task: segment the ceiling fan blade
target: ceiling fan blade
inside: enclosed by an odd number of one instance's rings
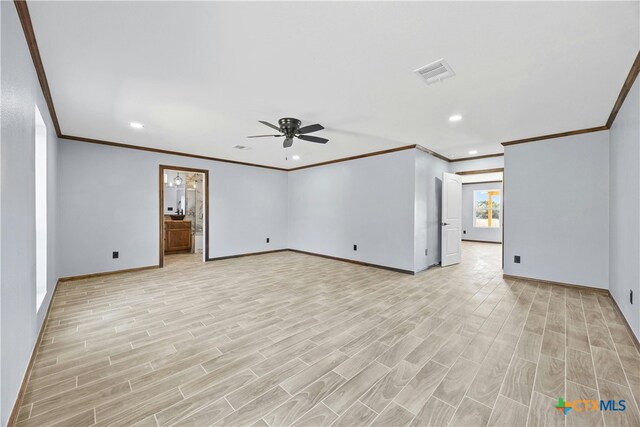
[[[284,135],[253,135],[251,136],[247,136],[247,138],[251,138],[266,137],[280,137]]]
[[[322,125],[318,124],[314,124],[312,125],[305,126],[299,129],[298,132],[300,134],[305,134],[314,132],[325,129]]]
[[[292,146],[293,142],[293,138],[289,137],[288,137],[286,138],[285,139],[283,145],[284,148],[288,148]]]
[[[258,121],[261,123],[276,130],[280,132],[281,131],[280,128],[276,126],[265,121]]]
[[[305,135],[298,135],[297,138],[307,141],[311,142],[324,144],[328,142],[328,139],[313,136]]]

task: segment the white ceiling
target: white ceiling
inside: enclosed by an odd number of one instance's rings
[[[482,154],[502,152],[502,141],[604,125],[639,49],[639,2],[426,3],[370,2],[341,3],[265,2],[254,3],[204,2],[28,2],[39,47],[63,134],[72,135],[288,168],[417,143],[446,156],[465,157],[470,149]],[[321,123],[327,129],[314,134],[331,139],[325,146],[296,140],[287,162],[279,138],[247,139],[247,135],[272,133],[257,120],[277,123],[278,117],[297,116],[304,124]],[[436,85],[425,85],[412,70],[444,57],[457,75]],[[462,114],[464,119],[456,124],[447,121],[451,114]],[[131,121],[144,123],[143,131],[128,127]],[[236,143],[253,147],[243,151],[232,148]],[[299,161],[290,160],[293,153],[302,156]]]

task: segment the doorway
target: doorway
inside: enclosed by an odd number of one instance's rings
[[[167,165],[160,165],[159,170],[159,268],[164,267],[167,256],[184,260],[196,260],[207,261],[209,257],[209,170]],[[173,255],[180,255],[180,257],[173,257]]]
[[[466,251],[469,259],[483,258],[486,262],[503,266],[503,249],[502,245],[504,232],[504,188],[503,183],[504,168],[499,168],[482,170],[460,171],[455,173],[461,182],[461,192],[457,201],[460,205],[460,220],[461,259],[465,258]],[[482,257],[478,258],[481,253]]]
[[[463,235],[462,239],[468,241],[467,250],[471,247],[483,251],[486,261],[492,263],[498,262],[502,268],[503,260],[504,210],[504,190],[503,181],[504,169],[495,169],[475,171],[462,175],[463,181]],[[486,245],[497,246],[497,248],[490,247]]]

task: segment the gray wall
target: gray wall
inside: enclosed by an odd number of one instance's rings
[[[210,192],[210,257],[223,256],[277,249],[291,248],[413,271],[419,271],[440,261],[439,222],[441,176],[449,164],[415,149],[288,173],[265,169],[61,140],[60,145],[60,186],[66,190],[60,196],[60,232],[64,237],[60,244],[60,273],[62,277],[131,268],[157,264],[158,242],[157,204],[158,166],[162,164],[210,169]],[[115,260],[111,256],[112,251],[120,251],[120,258]],[[353,244],[358,244],[358,251],[353,251]],[[423,252],[428,246],[429,253],[426,257]],[[272,243],[264,242],[268,236]]]
[[[441,229],[440,225],[441,219],[441,206],[442,174],[449,171],[449,163],[446,162],[420,150],[415,150],[415,214],[414,237],[414,271],[421,271],[440,262],[441,256]],[[427,256],[424,252],[428,249]]]
[[[463,230],[462,239],[492,242],[502,242],[502,228],[473,228],[473,209],[474,191],[481,190],[490,190],[497,189],[502,192],[502,181],[498,183],[468,184],[462,184],[462,226]],[[502,193],[501,194],[501,203],[502,201]]]
[[[609,275],[608,267],[609,261],[609,131],[598,132],[510,146],[505,149],[505,226],[504,245],[505,261],[504,272],[508,274],[608,289]],[[514,264],[514,255],[521,255],[521,264]]]
[[[0,168],[0,234],[1,238],[0,261],[2,268],[0,274],[0,343],[0,376],[0,409],[2,426],[7,423],[58,277],[56,253],[57,171],[57,140],[13,2],[0,3],[1,83]],[[34,107],[36,103],[43,116],[48,130],[48,277],[47,296],[36,314],[35,235],[35,121]]]
[[[289,248],[386,266],[405,270],[414,271],[414,150],[405,150],[388,154],[295,171],[288,174],[289,186],[288,194]],[[358,244],[358,251],[353,250],[353,244]]]
[[[440,262],[440,205],[442,173],[449,171],[448,163],[419,150],[405,150],[399,152],[297,171],[289,173],[289,248],[418,272]],[[358,244],[358,251],[353,251],[353,244]]]
[[[209,187],[210,207],[209,218],[210,258],[216,257],[287,248],[287,174],[283,171],[119,148],[73,141],[60,140],[60,187],[64,189],[59,200],[61,252],[60,273],[62,277],[117,270],[158,264],[159,241],[158,237],[159,165],[208,169],[210,182]],[[120,259],[112,259],[112,251],[119,251]],[[268,236],[271,243],[265,243]]]
[[[609,275],[610,291],[638,338],[640,338],[640,170],[640,79],[636,79],[610,131],[610,206]],[[634,304],[630,305],[629,290],[634,291]]]

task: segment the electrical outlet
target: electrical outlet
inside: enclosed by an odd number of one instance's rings
[[[119,257],[119,252],[117,251],[113,251],[112,256],[113,259],[118,259]]]
[[[630,303],[633,304],[633,290],[630,290]]]
[[[466,230],[463,230],[463,234],[466,234]]]
[[[514,257],[514,263],[519,263],[517,264],[521,263],[521,257],[517,255],[515,256]]]
[[[425,256],[429,255],[428,254],[428,249],[425,249]]]
[[[267,237],[266,239],[266,243],[270,243],[270,238]]]
[[[357,244],[354,244],[353,246],[353,250],[356,251],[357,251]]]

